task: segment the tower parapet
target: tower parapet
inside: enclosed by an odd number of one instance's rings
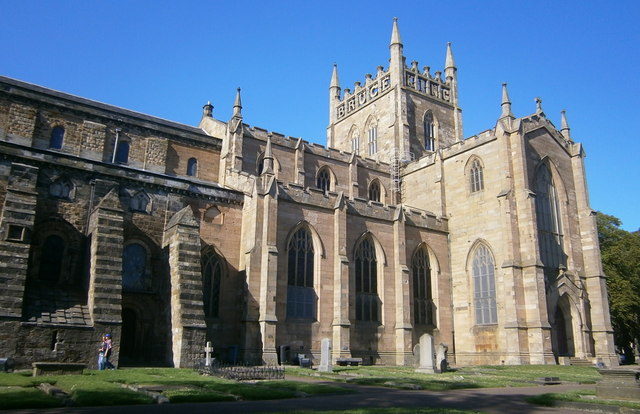
[[[391,77],[389,71],[383,71],[383,66],[377,67],[377,73],[374,79],[371,74],[367,74],[364,86],[359,82],[355,83],[353,92],[348,88],[344,89],[343,97],[339,99],[340,103],[336,107],[336,118],[338,121],[375,101],[387,93],[391,90]]]
[[[453,105],[452,92],[452,85],[450,79],[442,80],[442,72],[438,71],[431,75],[429,66],[424,66],[422,73],[418,68],[418,62],[413,60],[411,68],[406,67],[404,73],[404,86],[418,92],[423,95],[437,100],[446,103]]]

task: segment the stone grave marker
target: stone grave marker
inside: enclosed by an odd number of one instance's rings
[[[433,337],[429,334],[423,334],[420,338],[420,360],[419,367],[414,371],[424,373],[435,373],[434,364],[434,341]]]
[[[331,346],[331,340],[328,338],[323,338],[321,344],[321,360],[319,368],[318,366],[318,371],[323,372],[332,372],[331,351],[332,347]]]

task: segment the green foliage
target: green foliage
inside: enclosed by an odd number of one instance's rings
[[[608,277],[607,281],[611,318],[614,331],[614,338],[617,346],[624,349],[626,354],[630,354],[632,343],[640,339],[640,232],[628,232],[620,228],[621,223],[619,219],[609,215],[598,213],[597,218],[598,232],[604,273]]]

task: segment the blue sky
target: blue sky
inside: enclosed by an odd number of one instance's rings
[[[365,73],[375,73],[377,65],[387,66],[393,17],[397,15],[407,63],[415,60],[434,71],[444,69],[446,42],[452,42],[457,68],[465,138],[492,127],[500,113],[501,83],[507,82],[515,116],[524,116],[535,112],[534,97],[542,97],[544,113],[559,128],[561,109],[566,109],[573,139],[584,144],[592,208],[620,218],[626,230],[640,229],[640,184],[640,141],[632,121],[638,118],[640,50],[640,1],[492,1],[400,2],[378,1],[184,1],[0,1],[2,20],[0,27],[0,74],[144,113],[192,125],[198,124],[204,103],[212,101],[216,119],[229,120],[237,86],[242,88],[244,122],[325,145],[328,119],[328,89],[333,63],[337,63],[342,88],[353,88],[354,81],[364,81]]]

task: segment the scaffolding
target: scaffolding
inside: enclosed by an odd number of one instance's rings
[[[403,153],[396,150],[391,157],[390,162],[391,200],[392,204],[400,204],[403,202],[402,193],[402,188],[401,169],[408,163],[414,161],[414,154],[410,152]]]

